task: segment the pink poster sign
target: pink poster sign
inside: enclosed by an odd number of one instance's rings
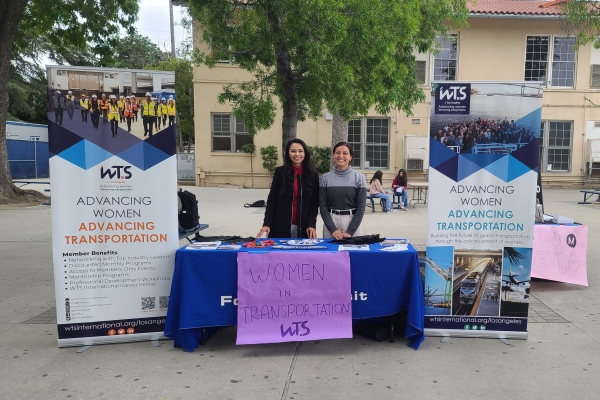
[[[582,225],[576,226],[554,225],[535,225],[534,232],[533,257],[531,276],[544,279],[587,286],[587,241],[588,227]]]
[[[350,260],[347,252],[333,253],[293,252],[270,252],[266,253],[238,253],[238,284],[237,345],[315,340],[352,337],[352,323],[350,273]]]

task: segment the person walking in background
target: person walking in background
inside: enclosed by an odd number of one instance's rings
[[[125,102],[125,96],[121,95],[118,102],[118,105],[120,113],[120,121],[121,123],[125,122],[124,110]]]
[[[154,121],[154,125],[157,133],[159,130],[159,118],[157,117],[158,109],[158,99],[153,97],[152,99],[153,101],[155,113]]]
[[[133,110],[132,105],[131,98],[128,96],[125,101],[124,108],[124,116],[126,120],[127,124],[128,132],[131,133],[131,124],[133,116]]]
[[[169,121],[169,126],[171,126],[175,124],[176,110],[175,102],[172,96],[170,96],[167,106],[167,113]]]
[[[312,163],[309,150],[305,143],[299,139],[292,139],[287,143],[284,158],[284,165],[279,167],[275,171],[267,202],[263,224],[256,237],[260,238],[264,233],[270,238],[304,238],[317,239],[316,222],[318,211],[319,177]]]
[[[80,100],[79,101],[79,105],[81,110],[81,114],[82,122],[86,122],[88,121],[89,107],[89,101],[87,98],[85,93],[83,93]]]
[[[65,100],[60,91],[56,90],[54,95],[52,99],[52,105],[54,109],[55,117],[55,123],[60,125],[61,127],[63,124],[63,116],[65,105]]]
[[[158,118],[162,120],[162,127],[165,128],[168,115],[168,108],[167,104],[166,99],[167,98],[163,97],[158,107]],[[159,128],[161,124],[161,121],[159,121]]]
[[[106,94],[102,94],[101,98],[99,101],[100,105],[100,109],[102,116],[103,120],[103,124],[109,123],[108,122],[108,115],[109,101],[107,98]]]
[[[110,95],[110,102],[108,108],[108,117],[110,122],[112,135],[115,138],[118,133],[118,128],[120,113],[119,106],[115,95]]]
[[[386,193],[384,191],[382,187],[382,171],[376,171],[372,178],[370,182],[370,188],[369,192],[371,197],[380,198],[385,201],[385,207],[383,210],[387,212],[396,212],[392,208],[392,202],[390,196]]]
[[[131,99],[133,114],[136,123],[138,120],[138,109],[139,105],[137,99],[137,98],[133,95],[130,96]]]
[[[89,104],[89,109],[91,116],[91,121],[93,125],[93,127],[97,130],[99,126],[100,110],[100,104],[97,98],[97,94],[93,94]]]
[[[70,120],[74,119],[73,118],[75,107],[75,98],[73,95],[72,91],[69,90],[66,97],[66,107],[68,115]]]
[[[140,103],[142,119],[144,128],[144,136],[153,136],[153,126],[155,122],[156,112],[154,103],[151,98],[151,93],[147,91],[145,100]]]
[[[401,199],[400,209],[404,211],[408,211],[407,209],[408,205],[407,184],[407,178],[405,169],[400,169],[397,175],[394,179],[392,184],[392,188],[397,195],[400,195]]]
[[[323,237],[341,239],[345,237],[358,236],[362,234],[361,225],[366,205],[366,181],[364,176],[349,166],[353,156],[353,149],[347,142],[340,142],[335,145],[332,151],[335,169],[323,175],[320,182],[319,196],[320,212],[324,222]]]

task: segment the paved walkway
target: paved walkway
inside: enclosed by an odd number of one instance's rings
[[[600,294],[599,278],[600,248],[600,205],[577,205],[581,197],[578,190],[545,190],[546,212],[570,216],[589,226],[588,274],[590,287],[548,282],[533,282],[529,339],[506,345],[498,340],[452,338],[446,344],[434,337],[427,338],[418,351],[410,349],[404,339],[393,344],[357,337],[353,339],[251,346],[235,346],[235,328],[223,329],[204,346],[190,354],[175,348],[169,340],[154,348],[149,342],[96,346],[79,355],[76,348],[58,349],[55,324],[50,217],[50,207],[0,208],[0,399],[293,399],[482,399],[568,399],[597,399],[600,391]],[[261,226],[264,209],[245,209],[242,204],[266,198],[267,190],[203,188],[187,187],[198,196],[202,223],[211,224],[204,234],[222,234],[255,235]],[[425,247],[427,206],[418,205],[409,211],[389,214],[366,212],[363,226],[366,233],[408,237],[418,247]]]

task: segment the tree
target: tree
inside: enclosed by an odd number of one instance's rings
[[[318,117],[327,109],[342,116],[346,120],[355,115],[366,113],[373,105],[380,113],[387,113],[393,106],[409,112],[416,102],[424,99],[424,93],[417,87],[415,54],[429,50],[434,46],[436,35],[445,31],[447,22],[454,21],[459,24],[467,20],[466,0],[345,0],[317,1],[277,0],[189,0],[190,11],[200,27],[202,38],[212,48],[207,51],[198,51],[196,61],[211,67],[219,60],[226,56],[233,59],[243,69],[253,73],[253,81],[226,86],[218,100],[230,102],[235,110],[242,113],[249,131],[254,132],[272,126],[275,116],[275,96],[282,106],[282,147],[296,135],[298,121]]]
[[[277,147],[271,145],[266,147],[261,147],[260,152],[261,158],[263,161],[263,166],[268,172],[271,179],[272,179],[274,173],[277,166],[278,156]]]
[[[330,167],[331,153],[331,147],[323,147],[315,146],[313,147],[308,147],[311,155],[311,160],[316,170],[319,174],[323,174],[328,172],[333,168]]]
[[[108,54],[99,62],[99,66],[115,68],[144,69],[152,69],[148,67],[158,65],[162,62],[166,61],[170,58],[169,54],[163,51],[147,37],[142,35],[137,32],[135,32],[124,37],[117,39],[114,48],[114,52]]]
[[[251,178],[251,187],[254,188],[253,177],[253,156],[256,150],[256,147],[254,143],[247,143],[242,146],[241,147],[241,151],[245,153],[250,154]]]
[[[588,43],[593,43],[595,48],[600,48],[600,2],[587,0],[570,0],[562,3],[562,12],[565,16],[565,27],[568,32],[577,31],[577,38],[576,47],[582,46]]]
[[[526,257],[514,247],[505,247],[503,251],[503,257],[508,260],[511,264],[516,264],[518,263]]]
[[[19,189],[12,182],[8,162],[6,143],[6,123],[9,106],[9,87],[11,62],[14,54],[26,53],[36,38],[43,36],[59,53],[63,54],[61,50],[70,47],[84,50],[90,48],[94,54],[104,55],[111,54],[112,48],[121,28],[131,31],[137,16],[139,5],[138,0],[0,0],[0,204],[15,203],[39,197],[38,192]]]

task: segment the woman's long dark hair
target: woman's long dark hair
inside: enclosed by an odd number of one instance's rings
[[[400,169],[397,175],[399,185],[401,186],[405,186],[407,183],[407,177],[406,172],[404,169]],[[401,177],[400,175],[401,171],[403,175]]]
[[[286,146],[285,153],[283,157],[284,161],[284,181],[280,189],[289,193],[293,193],[294,176],[292,160],[289,155],[289,151],[292,144],[296,143],[302,145],[304,152],[304,159],[302,163],[303,171],[303,179],[306,181],[307,187],[310,193],[316,193],[316,189],[312,187],[312,181],[317,173],[312,163],[308,146],[300,139],[296,138],[289,141]]]
[[[379,180],[380,184],[382,184],[382,171],[377,170],[370,181],[371,184],[375,179]]]

